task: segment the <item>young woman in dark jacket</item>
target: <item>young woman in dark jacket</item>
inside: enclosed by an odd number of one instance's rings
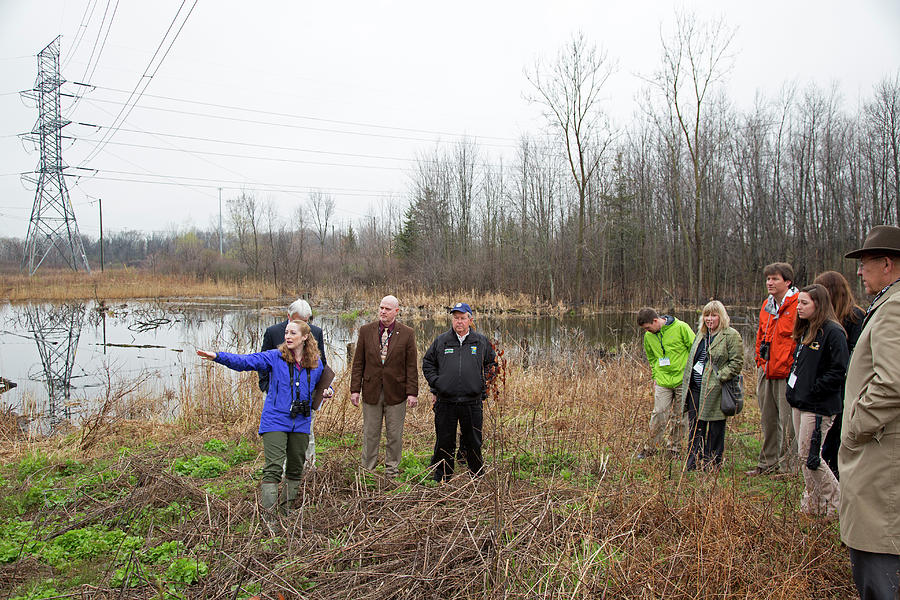
[[[846,335],[842,326],[837,322],[828,292],[822,285],[814,284],[801,289],[798,298],[797,317],[792,335],[797,345],[792,368],[787,383],[786,398],[791,406],[805,488],[801,502],[801,513],[832,516],[837,514],[840,506],[840,490],[838,482],[828,465],[821,460],[821,444],[834,420],[834,415],[841,411],[843,389],[849,357]]]
[[[861,333],[865,312],[855,304],[849,283],[843,275],[835,271],[826,271],[815,278],[814,283],[824,286],[828,291],[836,318],[842,325],[847,335],[848,350],[851,354]],[[835,415],[835,419],[823,443],[822,450],[822,456],[838,480],[840,479],[837,456],[840,445],[842,414],[843,407],[840,412]]]

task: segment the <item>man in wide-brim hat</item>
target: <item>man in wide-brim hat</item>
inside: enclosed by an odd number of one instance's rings
[[[880,225],[872,228],[861,249],[846,254],[846,258],[859,259],[857,273],[862,279],[866,292],[874,297],[867,311],[861,334],[852,354],[847,375],[839,461],[841,493],[840,526],[842,540],[849,548],[854,581],[862,600],[897,598],[900,578],[900,440],[900,282],[900,227]]]

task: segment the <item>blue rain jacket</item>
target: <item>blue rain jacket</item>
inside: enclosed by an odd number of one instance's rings
[[[281,356],[280,350],[274,349],[268,351],[243,355],[219,352],[214,361],[236,371],[267,371],[270,375],[268,388],[260,421],[259,434],[276,431],[281,432],[310,433],[311,417],[298,416],[290,419],[290,410],[293,397],[297,396],[300,401],[305,399],[312,404],[312,393],[323,372],[321,359],[313,369],[300,369],[296,364],[288,365]],[[294,393],[291,389],[291,370],[293,370]]]

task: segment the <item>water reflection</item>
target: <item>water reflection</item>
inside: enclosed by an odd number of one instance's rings
[[[84,321],[85,307],[83,303],[58,306],[46,311],[40,307],[30,306],[25,309],[28,328],[36,343],[43,370],[43,377],[48,393],[48,419],[51,427],[57,424],[60,418],[70,418],[71,394],[71,379],[80,335]]]
[[[196,348],[211,348],[243,353],[259,350],[265,328],[284,319],[285,308],[266,306],[258,302],[176,300],[172,301],[64,304],[0,305],[0,376],[19,385],[0,396],[0,402],[22,414],[48,416],[50,421],[77,417],[111,385],[147,377],[146,392],[163,397],[176,397],[180,387],[197,373]],[[589,354],[601,355],[619,351],[622,344],[633,344],[641,338],[632,312],[613,312],[587,316],[531,316],[500,314],[477,314],[476,328],[498,342],[512,363],[525,365]],[[348,346],[355,341],[358,327],[374,318],[374,313],[364,316],[317,313],[313,321],[324,329],[328,362],[339,372],[347,367]],[[404,315],[401,319],[414,328],[420,355],[436,336],[449,328],[449,315],[426,316]],[[730,310],[734,324],[750,347],[757,317],[753,311]],[[675,314],[696,328],[697,312]]]

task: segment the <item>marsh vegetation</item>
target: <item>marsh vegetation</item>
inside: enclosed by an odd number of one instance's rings
[[[76,428],[47,439],[24,439],[8,417],[3,421],[3,465],[0,475],[0,594],[11,597],[239,597],[469,598],[478,597],[737,598],[786,597],[846,598],[853,595],[849,564],[839,542],[836,523],[801,518],[797,511],[802,481],[742,477],[758,455],[758,414],[750,401],[746,412],[729,421],[725,465],[719,472],[682,473],[681,461],[665,456],[638,462],[633,455],[643,440],[650,403],[649,375],[637,345],[626,345],[613,357],[601,357],[578,348],[546,354],[527,368],[508,360],[485,407],[487,475],[475,480],[462,471],[449,484],[436,487],[426,477],[433,440],[433,420],[426,406],[408,412],[403,459],[398,480],[358,471],[360,415],[347,401],[348,376],[338,377],[336,399],[326,404],[316,420],[318,454],[316,470],[305,474],[301,506],[274,535],[262,525],[255,505],[262,450],[255,433],[262,399],[254,378],[196,364],[196,376],[179,391],[179,416],[166,424],[111,406],[93,429]]]

